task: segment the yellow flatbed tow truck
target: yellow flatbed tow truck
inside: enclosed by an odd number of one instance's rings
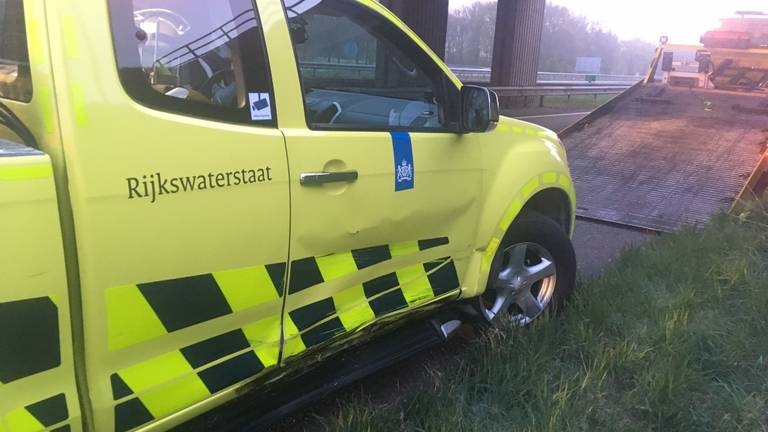
[[[0,3],[0,264],[0,432],[63,431],[258,430],[259,425],[351,381],[449,337],[464,320],[490,324],[503,318],[525,326],[565,299],[575,287],[576,264],[571,240],[577,203],[564,149],[556,134],[525,122],[498,116],[498,99],[488,89],[463,85],[411,30],[374,0],[9,0]]]

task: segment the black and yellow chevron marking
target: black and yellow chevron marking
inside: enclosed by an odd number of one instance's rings
[[[289,312],[289,317],[298,330],[303,347],[286,351],[292,356],[301,350],[321,344],[336,336],[352,330],[379,317],[414,306],[457,289],[460,285],[454,263],[451,258],[447,257],[435,261],[402,269],[366,282],[357,287],[353,287],[331,298],[305,306]],[[292,294],[334,279],[390,260],[394,257],[407,255],[449,244],[449,238],[439,238],[393,245],[372,247],[353,251],[349,253],[301,260],[300,264],[292,263],[290,285]]]
[[[285,355],[289,356],[322,343],[384,315],[410,307],[459,288],[458,275],[450,257],[406,268],[350,288],[330,298],[290,311],[284,322],[279,315],[209,339],[114,373],[111,377],[113,396],[117,404],[115,408],[115,428],[119,431],[129,430],[169,415],[203,400],[224,389],[248,379],[277,363],[282,324],[286,335]],[[110,349],[119,349],[261,304],[281,299],[283,293],[285,264],[263,266],[165,281],[117,287],[107,291]],[[447,237],[395,245],[374,247],[316,258],[303,259],[292,262],[290,270],[291,284],[289,292],[293,294],[392,259],[449,244]]]
[[[115,409],[115,430],[120,431],[129,430],[154,420],[164,417],[204,399],[228,387],[250,378],[266,368],[252,348],[248,339],[242,330],[235,330],[181,349],[112,375],[111,380],[114,400],[118,400],[138,394],[138,396],[118,404]]]
[[[110,350],[119,350],[176,331],[186,328],[245,309],[279,299],[283,292],[285,263],[269,265],[163,281],[118,287],[107,290],[109,344]]]
[[[112,288],[107,291],[109,334],[109,346],[111,350],[118,350],[214,319],[283,297],[285,263],[264,266]],[[413,253],[449,244],[448,238],[438,238],[400,245],[378,246],[317,258],[308,258],[292,261],[290,271],[290,294],[294,294],[328,281],[389,260],[401,249]],[[410,302],[403,293],[395,290],[402,282],[395,272],[363,284],[363,294],[368,299],[376,317],[410,306]],[[435,296],[457,288],[455,270],[442,269],[429,277]],[[426,273],[433,271],[449,258],[425,266]]]
[[[68,420],[69,416],[65,394],[60,394],[55,396],[13,411],[5,416],[5,420],[8,427],[8,432],[32,432],[45,430]],[[70,430],[70,425],[64,425],[52,430],[55,432],[66,432]]]
[[[0,303],[0,384],[5,384],[58,367],[61,363],[58,312],[57,307],[51,298],[43,297],[10,302]]]
[[[301,337],[305,347],[309,347],[320,344],[328,340],[337,335],[344,333],[345,329],[340,319],[337,317],[324,322],[318,326],[312,327],[322,321],[336,314],[333,299],[328,299],[300,308],[289,313],[291,319],[301,333]]]

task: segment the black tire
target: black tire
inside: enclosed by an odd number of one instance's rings
[[[574,248],[570,238],[561,226],[551,219],[538,213],[529,212],[520,216],[513,224],[504,237],[492,263],[486,292],[480,299],[481,308],[489,309],[487,305],[497,297],[496,286],[501,271],[506,267],[505,258],[506,251],[516,245],[525,244],[536,244],[548,252],[554,264],[556,275],[554,286],[554,291],[544,310],[559,310],[573,293],[576,286],[577,264]],[[498,315],[491,316],[484,314],[488,321],[493,322]]]

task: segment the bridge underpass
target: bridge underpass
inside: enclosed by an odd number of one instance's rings
[[[545,9],[545,0],[498,0],[491,78],[491,85],[496,87],[505,86],[533,86],[537,84],[538,68],[541,38],[543,29]],[[440,57],[444,58],[449,14],[449,0],[380,0],[382,4],[394,12],[422,38]]]

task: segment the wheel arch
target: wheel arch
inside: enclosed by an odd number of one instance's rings
[[[470,298],[478,296],[484,292],[492,262],[497,250],[510,228],[526,214],[535,213],[543,215],[561,226],[567,235],[572,236],[575,223],[575,194],[570,176],[567,172],[558,171],[541,174],[533,177],[518,190],[517,194],[509,198],[508,204],[505,208],[506,212],[498,212],[500,206],[495,207],[487,216],[488,220],[498,221],[499,214],[503,215],[500,221],[491,226],[484,225],[488,231],[480,230],[477,241],[477,247],[471,259],[470,267],[467,274],[470,275],[462,285],[462,298]]]
[[[552,220],[562,227],[566,233],[572,233],[574,223],[573,208],[569,195],[562,189],[552,187],[539,191],[527,201],[513,223],[514,224],[521,216],[533,213],[539,214]]]

